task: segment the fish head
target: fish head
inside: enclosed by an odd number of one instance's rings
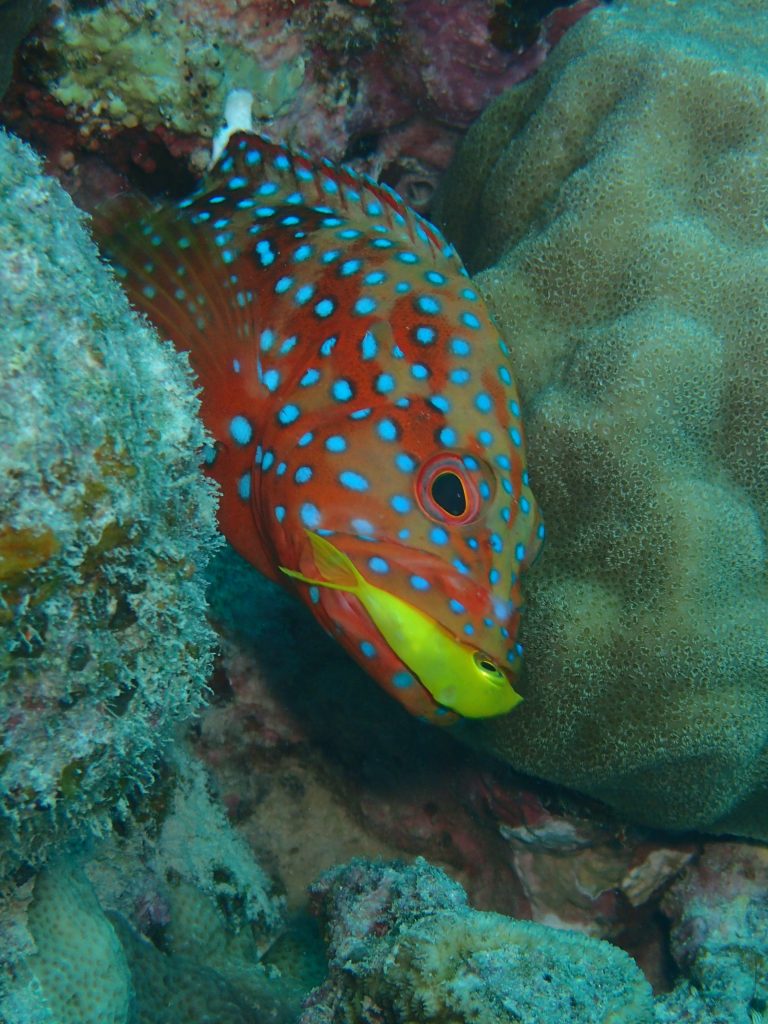
[[[348,558],[363,579],[426,616],[441,636],[450,636],[462,653],[473,657],[480,684],[489,674],[513,687],[520,671],[522,651],[516,638],[522,601],[520,577],[540,548],[543,530],[525,468],[519,398],[507,366],[506,347],[488,322],[489,335],[474,347],[454,336],[449,368],[438,375],[434,364],[427,379],[413,358],[396,356],[408,348],[389,322],[368,324],[358,343],[389,357],[384,368],[346,367],[344,379],[354,399],[313,417],[310,407],[303,410],[301,430],[295,428],[292,447],[297,463],[264,473],[263,455],[258,472],[263,499],[254,520],[264,523],[278,514],[280,529],[271,531],[275,564],[296,568],[310,580],[318,577],[315,553],[306,531],[326,537]],[[432,722],[454,722],[456,713],[434,699],[431,689],[395,651],[356,595],[349,590],[294,583],[322,625],[380,685],[411,712]],[[510,703],[492,705],[508,711]],[[337,368],[327,382],[339,379]]]

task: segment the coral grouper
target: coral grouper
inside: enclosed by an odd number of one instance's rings
[[[264,574],[296,588],[322,624],[381,685],[413,713],[440,722],[505,713],[521,699],[512,687],[521,663],[516,634],[521,598],[519,577],[538,551],[543,531],[527,478],[519,401],[508,363],[507,350],[452,247],[391,191],[346,169],[313,163],[247,131],[234,131],[200,192],[176,206],[105,227],[105,247],[134,303],[181,349],[187,350],[202,387],[202,415],[215,440],[207,470],[221,485],[220,524],[231,544]]]

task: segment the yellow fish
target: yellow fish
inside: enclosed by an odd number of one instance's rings
[[[310,542],[315,562],[323,579],[312,579],[299,572],[280,566],[282,572],[307,584],[348,592],[357,598],[390,648],[426,688],[437,703],[467,718],[483,718],[507,713],[523,699],[513,688],[506,674],[490,656],[459,641],[436,621],[405,601],[367,581],[347,556],[326,539],[310,531],[305,531]]]

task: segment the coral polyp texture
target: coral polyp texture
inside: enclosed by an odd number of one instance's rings
[[[321,1024],[363,1020],[391,1024],[411,1021],[485,1024],[565,1022],[574,1024],[651,1024],[654,1018],[652,989],[628,954],[602,940],[468,908],[462,888],[419,857],[413,865],[369,863],[358,859],[325,874],[312,889],[327,937],[330,966],[327,981],[310,995],[299,1024]]]
[[[215,537],[215,497],[198,472],[196,449],[204,442],[186,361],[138,320],[98,257],[77,211],[58,185],[41,174],[34,154],[15,138],[0,133],[0,434],[4,439],[0,460],[0,874],[20,864],[44,862],[51,844],[79,833],[103,831],[112,815],[125,816],[128,800],[151,780],[154,761],[176,724],[200,705],[211,662],[213,635],[205,620],[203,570]]]
[[[548,527],[548,545],[529,576],[524,701],[515,715],[473,728],[470,739],[524,770],[600,798],[634,819],[657,826],[768,835],[768,583],[765,570],[768,517],[768,58],[768,11],[759,0],[686,0],[673,4],[634,0],[593,11],[567,34],[534,79],[499,98],[470,131],[437,204],[438,219],[465,258],[509,343],[525,406],[531,481]]]

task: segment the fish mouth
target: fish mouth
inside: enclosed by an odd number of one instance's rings
[[[442,589],[439,573],[449,573],[446,563],[426,552],[399,547],[394,558],[391,547],[376,546],[353,537],[344,537],[340,547],[336,539],[306,530],[310,545],[307,572],[281,567],[283,572],[310,587],[309,596],[327,629],[340,640],[352,656],[394,696],[407,705],[399,691],[409,688],[424,691],[421,701],[430,710],[439,704],[463,717],[482,718],[507,713],[522,699],[513,687],[510,675],[491,650],[467,639],[476,630],[470,623],[470,597],[488,607],[488,592],[450,577]],[[432,609],[445,611],[447,606],[463,625],[464,636],[450,623]],[[465,588],[467,605],[448,595],[456,591],[457,584]],[[408,582],[418,593],[410,592]],[[406,556],[410,564],[402,565]]]

